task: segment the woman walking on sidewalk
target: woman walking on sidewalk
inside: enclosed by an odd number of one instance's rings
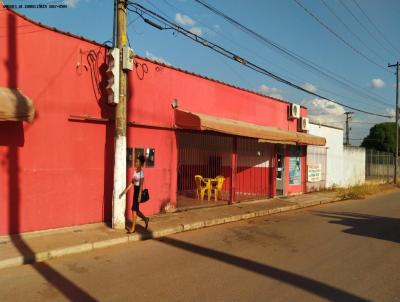
[[[143,155],[139,155],[135,160],[135,165],[134,163],[135,171],[133,177],[130,183],[120,195],[120,199],[133,185],[134,191],[132,209],[132,225],[130,229],[128,229],[128,233],[130,234],[135,232],[136,221],[138,216],[144,220],[145,224],[145,229],[147,230],[149,222],[149,218],[144,215],[140,210],[139,206],[143,189],[144,177],[143,164],[144,166],[145,159]]]

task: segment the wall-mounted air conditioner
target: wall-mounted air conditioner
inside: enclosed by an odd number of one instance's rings
[[[301,117],[300,122],[300,127],[301,131],[308,131],[309,129],[309,118],[305,117]]]
[[[296,104],[292,103],[294,104],[290,104],[289,113],[289,118],[292,119],[299,119],[300,117],[300,105]]]

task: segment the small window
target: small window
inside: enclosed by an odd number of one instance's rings
[[[129,147],[127,149],[127,155],[126,153],[127,161],[127,165],[128,167],[132,167],[133,163],[133,148]]]
[[[135,159],[139,157],[140,155],[144,155],[144,148],[135,148],[135,152],[134,156],[135,154]]]
[[[277,156],[277,176],[276,174],[277,179],[282,179],[283,165],[283,155],[278,153]]]
[[[145,152],[146,160],[146,167],[154,167],[155,163],[155,149],[153,148],[146,148],[146,154]]]

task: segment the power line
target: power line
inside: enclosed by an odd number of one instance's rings
[[[199,21],[201,20],[196,20],[198,23],[212,32],[216,35],[220,35],[231,43],[241,48],[242,48],[255,56],[262,61],[275,66],[278,68],[282,69],[291,74],[295,76],[291,71],[281,66],[280,66],[274,62],[263,57],[252,49],[242,45],[232,39],[227,35],[223,34],[225,33],[215,31],[215,30],[203,22]],[[180,11],[186,14],[188,13],[184,10],[180,8],[179,8],[172,4],[167,0],[163,1],[169,6],[173,8],[177,11]],[[156,8],[163,16],[168,18],[168,16],[164,13],[162,11],[149,1],[147,1],[150,5]]]
[[[226,39],[233,44],[247,51],[255,56],[263,62],[276,66],[278,68],[283,69],[287,73],[293,75],[289,77],[286,73],[286,78],[300,85],[307,83],[308,81],[304,79],[300,78],[288,69],[275,63],[274,61],[268,60],[257,53],[252,49],[244,46],[231,39],[230,37],[220,32],[215,31],[215,30],[203,22],[198,19],[195,21],[212,32],[216,35],[219,35]],[[174,9],[174,11],[180,11],[187,15],[189,14],[183,9],[176,6],[172,4],[167,0],[163,0],[167,5]],[[318,85],[318,90],[324,91],[336,96],[343,97],[345,96],[333,91],[324,88]],[[249,87],[253,87],[249,81],[244,78],[239,74],[235,71],[227,63],[223,61],[236,75],[249,85]],[[168,18],[168,17],[163,11],[148,0],[146,1],[158,11],[165,17]],[[278,76],[284,77],[282,74],[276,73]],[[350,97],[346,97],[353,100],[358,101]],[[381,104],[390,105],[383,102]],[[297,76],[297,79],[293,78]]]
[[[392,117],[388,115],[378,114],[370,112],[350,106],[341,103],[328,98],[316,93],[307,90],[302,87],[295,84],[273,73],[249,61],[245,60],[239,56],[232,52],[195,34],[174,23],[137,3],[129,2],[130,5],[134,6],[137,10],[130,10],[140,15],[145,22],[159,29],[173,29],[191,39],[196,42],[201,44],[225,56],[242,64],[251,69],[260,73],[268,76],[280,82],[309,94],[353,110],[367,114],[372,115],[390,118]],[[162,23],[167,26],[163,28],[162,27],[151,22],[147,19],[143,17],[143,14],[151,16]]]
[[[376,30],[382,37],[396,52],[400,53],[400,51],[391,43],[390,39],[387,39],[385,35],[379,28],[371,19],[365,12],[362,8],[358,3],[356,0],[353,0],[353,1],[359,9],[369,22]]]
[[[365,88],[360,86],[356,84],[350,80],[342,76],[330,71],[323,67],[285,48],[277,43],[271,40],[249,28],[227,15],[217,9],[204,1],[200,0],[195,0],[195,1],[214,13],[218,15],[239,29],[248,34],[252,36],[260,42],[280,53],[282,53],[294,62],[299,63],[304,66],[309,70],[311,70],[320,74],[327,78],[332,80],[340,84],[341,86],[354,93],[369,99],[377,103],[382,104],[386,106],[391,106],[391,104],[387,103],[381,101],[382,97],[378,95],[374,94],[377,98],[372,96],[365,92]],[[350,83],[357,87],[352,87],[349,83]]]
[[[323,27],[327,30],[343,43],[348,47],[354,51],[356,53],[361,56],[368,61],[378,67],[384,70],[389,73],[390,71],[387,70],[385,66],[381,65],[367,56],[362,52],[353,46],[338,34],[331,28],[327,25],[319,18],[309,10],[302,4],[297,0],[293,0],[297,5],[301,7],[304,11],[320,24]]]
[[[281,77],[257,65],[226,49],[221,46],[211,42],[202,37],[191,32],[171,21],[150,10],[139,4],[129,1],[128,11],[129,10],[139,15],[148,24],[161,30],[171,29],[212,50],[226,57],[238,62],[247,67],[257,72],[268,76],[280,82],[306,93],[353,110],[370,115],[392,118],[392,116],[374,113],[353,107],[333,100],[314,92],[312,92]],[[150,17],[165,25],[163,27],[144,17],[145,14]],[[135,7],[134,11],[131,7]]]
[[[368,49],[377,56],[381,58],[383,60],[385,60],[386,59],[379,54],[373,49],[368,46],[351,28],[351,27],[346,24],[335,12],[326,2],[325,0],[320,0],[323,4],[329,11],[345,28],[361,43]]]
[[[341,4],[346,10],[356,21],[376,42],[382,48],[389,53],[391,53],[391,51],[382,44],[375,36],[359,19],[351,10],[342,0],[338,0]]]
[[[288,73],[295,77],[297,75],[295,75],[289,70],[288,69],[277,64],[271,60],[269,60],[257,53],[252,49],[245,46],[233,40],[227,35],[221,32],[218,32],[213,29],[209,26],[203,22],[196,20],[197,22],[212,32],[216,35],[219,35],[233,44],[241,48],[242,48],[255,56],[262,61],[275,66],[278,68],[282,69]],[[184,9],[178,8],[167,0],[163,1],[169,6],[173,8],[178,11],[181,11],[186,14],[187,14]],[[149,0],[148,3],[155,7]],[[163,12],[158,8],[156,9],[161,12]],[[307,81],[301,79],[299,79],[305,82]],[[162,13],[165,17],[166,15]]]
[[[349,144],[350,131],[352,130],[349,126],[349,122],[350,120],[353,116],[354,112],[347,112],[343,113],[346,115],[346,120],[345,124],[346,126],[345,131],[346,129],[345,133],[346,145],[350,145]]]
[[[380,124],[380,122],[371,122],[355,121],[351,121],[352,124],[368,124],[373,125]],[[347,121],[329,121],[326,123],[344,123]]]

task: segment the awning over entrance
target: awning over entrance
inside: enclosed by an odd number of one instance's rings
[[[294,132],[287,131],[272,127],[262,126],[250,123],[208,115],[197,113],[188,112],[183,110],[175,109],[175,124],[178,128],[196,130],[208,130],[228,134],[254,138],[262,142],[262,141],[271,143],[304,144],[324,146],[326,142],[325,138],[304,133]]]
[[[0,121],[27,121],[31,122],[33,119],[35,114],[35,110],[32,101],[18,90],[2,87],[0,87]]]

